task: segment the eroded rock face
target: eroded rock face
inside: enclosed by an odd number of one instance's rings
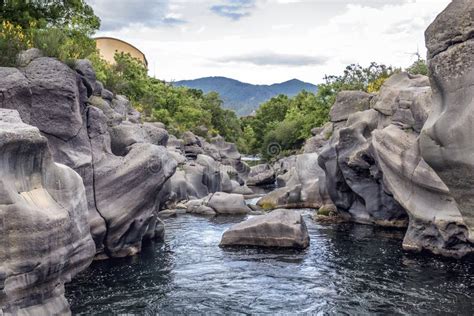
[[[247,246],[270,247],[292,248],[303,249],[309,246],[310,240],[305,222],[300,214],[291,210],[275,210],[266,215],[256,216],[233,226],[223,234],[221,241],[220,246]]]
[[[90,234],[87,218],[87,201],[84,186],[79,175],[71,169],[63,165],[54,163],[48,148],[47,139],[41,135],[37,128],[23,123],[17,111],[0,109],[0,314],[40,315],[63,314],[69,313],[69,306],[64,296],[64,284],[89,265],[95,254],[95,246]]]
[[[317,209],[326,204],[333,204],[325,191],[325,176],[324,171],[318,166],[318,154],[313,153],[311,154],[304,154],[290,157],[278,163],[280,171],[289,167],[288,171],[279,177],[280,183],[284,182],[284,186],[273,191],[263,197],[258,201],[257,205],[265,209],[288,208],[313,208]]]
[[[271,166],[267,164],[262,164],[255,166],[251,167],[247,180],[247,185],[251,186],[255,186],[270,185],[275,183],[275,172]]]
[[[465,227],[468,231],[470,243],[474,243],[474,176],[474,149],[473,145],[474,131],[474,2],[467,0],[456,0],[451,3],[436,19],[428,28],[425,33],[431,84],[433,89],[433,110],[421,132],[419,144],[421,155],[428,164],[433,168],[449,189],[459,208]]]
[[[82,178],[85,185],[89,211],[88,216],[92,235],[96,245],[98,257],[120,257],[134,254],[140,250],[142,241],[149,236],[160,236],[152,233],[157,226],[156,213],[160,210],[157,195],[168,178],[173,174],[177,164],[164,147],[158,145],[167,143],[167,132],[160,128],[149,124],[139,124],[139,117],[125,98],[104,93],[107,98],[102,98],[101,85],[96,82],[90,63],[84,61],[76,63],[77,72],[58,61],[50,58],[36,58],[23,69],[23,73],[13,73],[23,88],[22,92],[27,96],[16,103],[6,102],[11,106],[17,105],[23,117],[38,128],[48,140],[54,160],[73,168]],[[8,93],[13,96],[18,93],[7,87]]]
[[[386,128],[374,132],[372,142],[379,166],[383,173],[383,180],[387,188],[405,209],[410,217],[409,226],[403,242],[404,249],[414,251],[428,250],[436,254],[459,257],[471,252],[473,247],[469,245],[467,228],[464,224],[456,203],[447,187],[437,174],[422,158],[419,150],[418,139],[418,134],[412,131],[404,130],[393,124]]]
[[[339,211],[346,218],[357,222],[389,226],[408,226],[408,217],[405,209],[387,186],[385,182],[376,151],[381,148],[372,146],[375,133],[391,125],[403,131],[410,131],[416,136],[427,117],[431,106],[431,93],[427,77],[421,76],[413,76],[406,73],[400,73],[392,76],[384,84],[379,94],[371,98],[371,109],[354,113],[349,116],[345,123],[340,122],[335,128],[329,144],[322,151],[319,157],[319,163],[326,173],[326,183],[329,195]]]
[[[209,195],[201,199],[195,199],[190,201],[186,203],[187,212],[192,214],[211,215],[239,215],[251,213],[251,209],[246,205],[245,200],[243,195],[239,194],[231,194],[223,192],[216,192]]]

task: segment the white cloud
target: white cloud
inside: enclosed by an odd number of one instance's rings
[[[358,62],[365,65],[372,61],[406,67],[415,59],[411,54],[419,48],[424,55],[424,31],[434,17],[446,7],[450,0],[387,1],[367,0],[257,0],[250,14],[241,19],[232,21],[212,13],[209,9],[212,5],[223,1],[198,0],[194,1],[172,0],[163,15],[188,22],[172,27],[156,26],[152,25],[126,28],[119,31],[102,32],[102,35],[121,37],[142,49],[150,62],[150,72],[165,80],[178,80],[209,76],[225,76],[252,83],[267,83],[280,82],[293,78],[315,83],[321,82],[325,74],[339,74],[347,64]],[[319,58],[326,55],[325,62],[308,62],[310,58]],[[263,61],[261,52],[265,52],[272,59],[272,63]],[[240,62],[221,62],[230,56],[235,60],[240,58]],[[261,58],[251,60],[252,55]],[[302,58],[298,63],[294,56]]]

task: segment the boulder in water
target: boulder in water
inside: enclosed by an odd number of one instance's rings
[[[266,215],[256,216],[233,226],[223,234],[220,244],[220,246],[247,246],[270,247],[292,248],[303,249],[309,246],[310,239],[308,233],[306,225],[302,216],[295,211],[279,209],[272,212]]]

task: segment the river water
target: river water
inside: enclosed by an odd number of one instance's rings
[[[66,294],[74,314],[92,315],[128,313],[152,315],[203,314],[257,314],[261,313],[282,314],[306,313],[353,314],[381,313],[398,314],[474,314],[474,262],[471,258],[460,261],[440,258],[428,255],[415,255],[406,253],[400,248],[404,231],[353,224],[318,224],[311,219],[308,211],[303,211],[311,239],[311,246],[305,251],[248,249],[222,249],[218,247],[222,233],[233,224],[242,221],[244,217],[221,217],[209,218],[186,215],[166,219],[166,241],[147,245],[139,255],[131,258],[95,262],[87,269],[66,286]]]

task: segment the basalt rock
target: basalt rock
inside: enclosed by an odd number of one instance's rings
[[[265,209],[288,208],[313,208],[317,209],[326,204],[332,203],[325,189],[325,174],[318,164],[318,154],[315,153],[311,154],[305,154],[294,156],[294,159],[287,158],[286,162],[294,161],[288,171],[280,177],[285,176],[285,185],[269,193],[258,201],[257,205]]]
[[[270,185],[275,183],[275,172],[271,166],[267,164],[261,164],[250,168],[252,169],[250,169],[247,180],[247,185],[252,186]]]
[[[379,94],[371,99],[371,109],[351,114],[343,125],[336,126],[330,142],[321,153],[319,159],[320,166],[326,171],[326,185],[328,192],[341,215],[346,218],[357,222],[389,226],[406,226],[408,222],[408,216],[406,210],[388,187],[384,180],[377,150],[381,148],[372,146],[374,134],[392,124],[402,130],[410,131],[416,135],[427,118],[431,104],[431,93],[427,77],[410,75],[406,73],[400,73],[392,76],[384,83]]]
[[[462,220],[450,220],[450,224],[460,229],[459,237],[464,238],[472,253],[474,245],[474,175],[474,149],[472,145],[474,133],[474,4],[471,0],[457,0],[452,2],[436,19],[427,29],[425,35],[428,52],[428,61],[430,72],[430,79],[433,90],[433,110],[421,132],[419,142],[420,151],[421,155],[426,162],[439,176],[448,188],[458,207]]]
[[[86,189],[89,222],[97,250],[97,257],[119,257],[133,254],[140,250],[142,241],[153,234],[157,209],[159,205],[156,197],[163,185],[174,172],[177,163],[168,155],[167,149],[156,144],[166,143],[164,132],[152,126],[138,125],[131,127],[132,121],[136,123],[139,119],[127,100],[119,96],[112,96],[112,100],[104,99],[95,95],[93,90],[86,86],[94,86],[94,77],[87,62],[77,64],[80,73],[74,71],[64,64],[52,58],[36,58],[23,69],[23,77],[18,73],[14,73],[19,84],[25,86],[21,92],[25,97],[16,103],[7,102],[7,106],[18,107],[24,120],[37,127],[48,140],[54,160],[73,168],[82,178]],[[119,155],[113,154],[111,137],[109,131],[114,131],[117,125],[122,133],[113,133],[114,146]],[[12,97],[17,94],[12,83],[6,90]],[[141,130],[144,138],[137,138],[136,129]]]
[[[276,210],[266,215],[256,216],[233,226],[223,234],[220,244],[220,246],[246,246],[269,247],[294,248],[303,249],[309,246],[310,240],[305,222],[300,214],[294,211],[288,210]]]
[[[68,304],[64,296],[64,284],[89,265],[95,254],[94,242],[91,237],[87,220],[87,203],[85,190],[80,176],[70,168],[54,162],[48,148],[47,139],[41,135],[37,128],[23,123],[17,111],[0,109],[0,314],[13,315],[39,315],[66,314],[70,313]]]

